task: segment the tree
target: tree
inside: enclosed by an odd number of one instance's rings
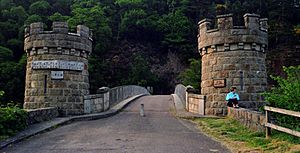
[[[73,0],[55,0],[53,4],[52,5],[52,12],[57,12],[61,14],[69,16],[70,14],[71,16],[71,7],[73,3]]]
[[[108,49],[108,45],[110,44],[111,34],[112,36],[111,29],[108,24],[108,18],[105,16],[103,7],[97,2],[93,0],[86,0],[84,1],[75,1],[75,2],[72,6],[72,17],[68,20],[69,26],[70,24],[71,29],[76,29],[74,28],[78,25],[85,25],[90,28],[93,32],[94,40],[94,44],[100,46],[99,49],[102,49],[99,51],[94,51],[94,53],[101,52],[101,50],[105,50]]]
[[[179,77],[184,85],[186,86],[189,85],[193,86],[194,88],[199,90],[201,89],[200,85],[201,81],[201,61],[199,60],[193,59],[189,59],[190,63],[189,68],[188,68],[179,75]]]
[[[0,62],[2,62],[9,61],[13,59],[13,51],[5,47],[1,46],[0,47]]]
[[[288,43],[295,42],[292,40],[296,40],[292,37],[293,35],[293,26],[295,21],[299,23],[299,18],[298,21],[295,17],[296,11],[295,6],[293,1],[287,0],[273,0],[269,2],[269,26],[270,24],[269,33],[269,41],[271,42],[270,46],[276,46],[276,44],[281,43]]]
[[[30,25],[31,23],[38,22],[42,22],[42,17],[38,15],[32,15],[28,17],[25,22],[26,25]]]
[[[22,104],[23,102],[24,87],[25,83],[24,84],[26,60],[26,56],[22,56],[24,57],[17,63],[12,61],[13,57],[13,51],[7,48],[0,46],[0,81],[1,79],[0,86],[0,90],[2,90],[6,93],[2,98],[3,101],[6,102],[14,101],[16,103]]]
[[[23,23],[26,19],[28,16],[27,12],[25,10],[22,6],[17,6],[19,7],[12,7],[10,10],[10,17],[16,20],[19,24],[23,24]]]
[[[144,20],[146,16],[146,14],[144,10],[140,9],[133,9],[131,10],[127,10],[129,11],[125,12],[124,16],[121,21],[121,29],[122,31],[126,31],[126,29],[129,29],[133,27],[133,28],[140,25],[143,25],[145,21]]]
[[[131,70],[129,74],[128,80],[124,81],[128,83],[125,84],[135,84],[146,87],[147,86],[154,86],[157,80],[156,76],[150,71],[150,66],[148,62],[143,58],[141,54],[137,54],[133,56],[133,62],[131,66]]]
[[[137,33],[138,34],[143,30],[137,29],[139,28],[138,23],[141,24],[142,20],[146,17],[146,14],[143,8],[142,3],[143,5],[143,0],[116,0],[114,4],[117,6],[117,10],[116,19],[118,20],[117,25],[117,35],[116,39],[119,40],[121,34],[126,40],[127,38],[131,39],[135,37]]]
[[[7,9],[11,9],[10,8],[15,6],[15,2],[14,4],[13,0],[0,0],[0,6],[1,10]]]
[[[278,76],[271,76],[271,78],[275,80],[278,84],[277,86],[270,91],[264,94],[266,99],[270,104],[272,106],[296,111],[300,111],[300,65],[296,66],[286,67],[282,67],[287,76],[285,78]]]
[[[191,23],[188,19],[182,12],[183,11],[175,11],[174,13],[170,13],[162,16],[162,17],[158,22],[158,27],[159,31],[163,32],[164,36],[162,43],[169,50],[171,50],[179,52],[181,51],[190,50],[182,47],[188,47],[183,45],[189,42],[188,39],[190,37],[192,24]]]
[[[13,58],[16,59],[20,59],[24,53],[23,46],[23,41],[22,41],[18,39],[11,39],[7,41],[7,45],[13,52]]]
[[[64,16],[61,14],[57,12],[53,14],[54,15],[49,16],[49,20],[53,22],[56,21],[66,21],[71,17],[67,16]]]
[[[267,102],[269,102],[269,105],[274,107],[281,108],[289,110],[298,111],[299,113],[300,109],[300,65],[296,66],[286,67],[283,67],[284,72],[286,72],[286,77],[274,76],[270,76],[276,81],[277,81],[278,85],[274,87],[271,91],[266,92],[262,95],[264,95]],[[276,117],[277,122],[278,122],[282,125],[295,129],[300,129],[300,125],[298,124],[300,120],[299,118],[295,118],[293,117],[280,114],[274,114]]]
[[[42,16],[47,16],[50,12],[51,7],[49,3],[48,2],[44,0],[40,0],[40,1],[35,2],[30,5],[29,10],[30,14],[36,14]]]

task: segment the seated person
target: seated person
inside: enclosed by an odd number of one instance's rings
[[[239,96],[236,92],[236,87],[231,87],[230,92],[231,93],[228,93],[226,97],[227,105],[228,107],[232,107],[236,108],[240,107],[238,105],[238,101],[240,100]]]

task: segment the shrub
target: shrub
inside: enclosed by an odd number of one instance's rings
[[[15,134],[15,133],[24,129],[27,127],[27,113],[25,110],[21,109],[16,105],[8,104],[6,107],[0,108],[0,136],[10,136]],[[0,90],[0,99],[4,94],[4,92]]]
[[[10,136],[15,134],[15,133],[24,129],[27,127],[27,112],[21,109],[16,106],[7,106],[9,107],[1,108],[0,109],[0,134],[1,136],[5,135]]]
[[[190,64],[189,68],[188,68],[179,75],[179,77],[182,81],[182,82],[185,86],[190,85],[194,87],[195,89],[200,90],[201,90],[200,84],[201,82],[201,61],[199,60],[193,59],[189,59],[190,63]]]
[[[271,76],[271,78],[275,80],[278,84],[278,85],[268,92],[265,92],[264,95],[267,102],[269,102],[269,105],[273,107],[281,108],[289,110],[298,111],[299,113],[300,109],[300,65],[296,66],[286,67],[283,67],[284,72],[286,73],[286,77],[285,78],[278,76]],[[297,118],[285,115],[274,113],[272,113],[276,120],[280,125],[288,127],[294,129],[300,129],[300,125],[298,124],[300,120],[299,118]]]

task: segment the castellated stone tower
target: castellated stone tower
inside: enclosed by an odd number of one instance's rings
[[[54,22],[52,26],[52,31],[44,31],[43,23],[33,23],[28,27],[26,27],[25,32],[24,49],[27,54],[27,62],[24,109],[33,109],[49,107],[57,107],[61,116],[72,115],[83,114],[84,108],[83,96],[89,94],[88,58],[88,57],[92,50],[92,42],[91,35],[88,27],[81,25],[77,26],[77,33],[68,33],[68,26],[66,22]]]
[[[226,114],[227,109],[226,108],[225,98],[231,86],[236,86],[240,97],[240,106],[249,108],[250,107],[257,107],[263,100],[260,94],[261,92],[265,91],[267,84],[267,76],[265,63],[266,53],[268,43],[267,24],[267,19],[260,19],[260,16],[255,14],[245,14],[244,17],[245,26],[233,26],[232,14],[230,14],[217,16],[217,22],[216,20],[217,29],[210,29],[211,24],[211,20],[206,19],[199,21],[198,49],[202,57],[202,71],[201,94],[206,95],[205,114],[210,115],[221,115]]]

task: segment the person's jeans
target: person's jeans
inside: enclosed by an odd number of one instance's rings
[[[227,106],[229,107],[233,107],[233,104],[236,105],[238,104],[238,100],[236,99],[229,99],[228,103],[227,101]]]

